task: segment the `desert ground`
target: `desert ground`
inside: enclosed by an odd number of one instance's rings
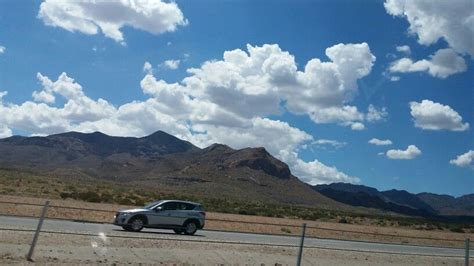
[[[289,247],[261,246],[253,246],[213,243],[193,243],[182,241],[174,241],[142,239],[129,239],[105,238],[86,236],[59,235],[46,233],[42,233],[35,251],[32,263],[26,261],[25,256],[28,251],[32,236],[30,232],[18,232],[0,231],[0,264],[33,264],[37,265],[72,264],[96,264],[119,265],[127,264],[140,265],[275,265],[295,265],[297,249]],[[428,256],[400,255],[318,249],[304,249],[302,265],[463,265],[463,258]]]
[[[258,233],[300,235],[303,222],[307,224],[306,235],[312,237],[351,240],[369,241],[385,243],[410,244],[450,247],[463,247],[465,238],[474,239],[474,233],[456,233],[445,230],[432,231],[390,227],[315,221],[311,221],[296,219],[268,217],[207,212],[206,217],[206,229]],[[46,215],[50,218],[107,223],[112,222],[114,214],[117,210],[136,207],[132,206],[85,202],[67,199],[68,200],[53,199]],[[41,211],[41,206],[32,206],[24,204],[43,204],[48,199],[4,195],[0,195],[0,202],[13,202],[17,204],[0,203],[0,215],[39,216]],[[69,209],[67,207],[92,209],[88,210]]]

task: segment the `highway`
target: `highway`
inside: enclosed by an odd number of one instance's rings
[[[192,241],[233,242],[245,244],[266,245],[297,246],[301,238],[293,236],[286,236],[230,232],[201,230],[197,232],[195,236],[178,235],[166,230],[146,229],[139,233],[127,232],[118,227],[111,224],[86,223],[62,220],[50,220],[48,219],[44,221],[42,231],[49,232],[74,233],[93,235],[104,234],[110,237],[131,237],[142,238],[165,239],[180,241]],[[407,245],[387,244],[340,240],[309,238],[305,238],[305,248],[320,248],[346,250],[384,253],[407,254],[413,254],[431,256],[456,256],[463,257],[465,251],[462,249]],[[0,230],[9,230],[13,229],[30,230],[35,230],[38,223],[38,218],[30,218],[10,216],[0,216]],[[474,254],[474,250],[470,250],[471,254]]]

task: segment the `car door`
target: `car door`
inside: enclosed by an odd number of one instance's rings
[[[153,213],[149,215],[149,225],[153,227],[167,227],[173,224],[173,216],[172,218],[173,211],[177,209],[177,203],[175,202],[165,202],[165,203],[158,205],[160,206],[155,207]]]
[[[174,212],[173,210],[172,219],[174,224],[179,225],[183,225],[189,215],[189,210],[195,207],[190,205],[190,204],[182,202],[178,202],[177,207],[177,208]]]

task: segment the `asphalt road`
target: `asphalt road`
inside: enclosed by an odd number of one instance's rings
[[[43,226],[42,231],[48,231],[97,235],[102,233],[110,237],[133,237],[144,238],[173,239],[179,241],[218,241],[246,243],[269,245],[282,245],[295,246],[299,245],[300,237],[229,232],[200,230],[194,236],[176,235],[172,231],[151,229],[145,229],[139,233],[128,232],[121,230],[123,228],[108,224],[85,223],[61,220],[45,220]],[[465,253],[464,249],[434,247],[420,246],[375,243],[314,238],[305,238],[305,247],[312,247],[373,252],[379,252],[441,256],[457,256],[462,257]],[[17,229],[32,230],[36,229],[38,222],[38,218],[30,218],[7,216],[0,216],[0,229]],[[474,250],[470,250],[470,254],[474,254]]]

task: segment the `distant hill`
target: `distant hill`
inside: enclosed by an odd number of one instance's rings
[[[279,203],[301,204],[341,210],[353,210],[353,208],[328,198],[316,192],[292,175],[287,165],[272,156],[263,148],[248,148],[236,150],[224,145],[217,144],[201,149],[188,142],[163,132],[159,131],[143,138],[125,137],[114,137],[98,132],[88,134],[75,132],[71,132],[43,137],[25,137],[15,136],[0,140],[0,168],[27,171],[43,174],[52,174],[66,178],[87,180],[104,179],[122,184],[126,187],[129,183],[162,192],[178,192],[220,198]]]
[[[456,198],[451,196],[428,193],[413,194],[403,190],[397,190],[379,191],[374,188],[361,185],[356,185],[345,183],[335,183],[327,185],[317,185],[311,187],[316,191],[334,200],[353,206],[360,206],[409,215],[423,216],[427,217],[441,215],[464,216],[474,216],[474,194],[471,194]]]
[[[470,194],[455,198],[455,197],[447,195],[441,195],[430,193],[421,193],[416,196],[431,206],[435,209],[441,214],[446,215],[467,215],[474,216],[474,194]]]

